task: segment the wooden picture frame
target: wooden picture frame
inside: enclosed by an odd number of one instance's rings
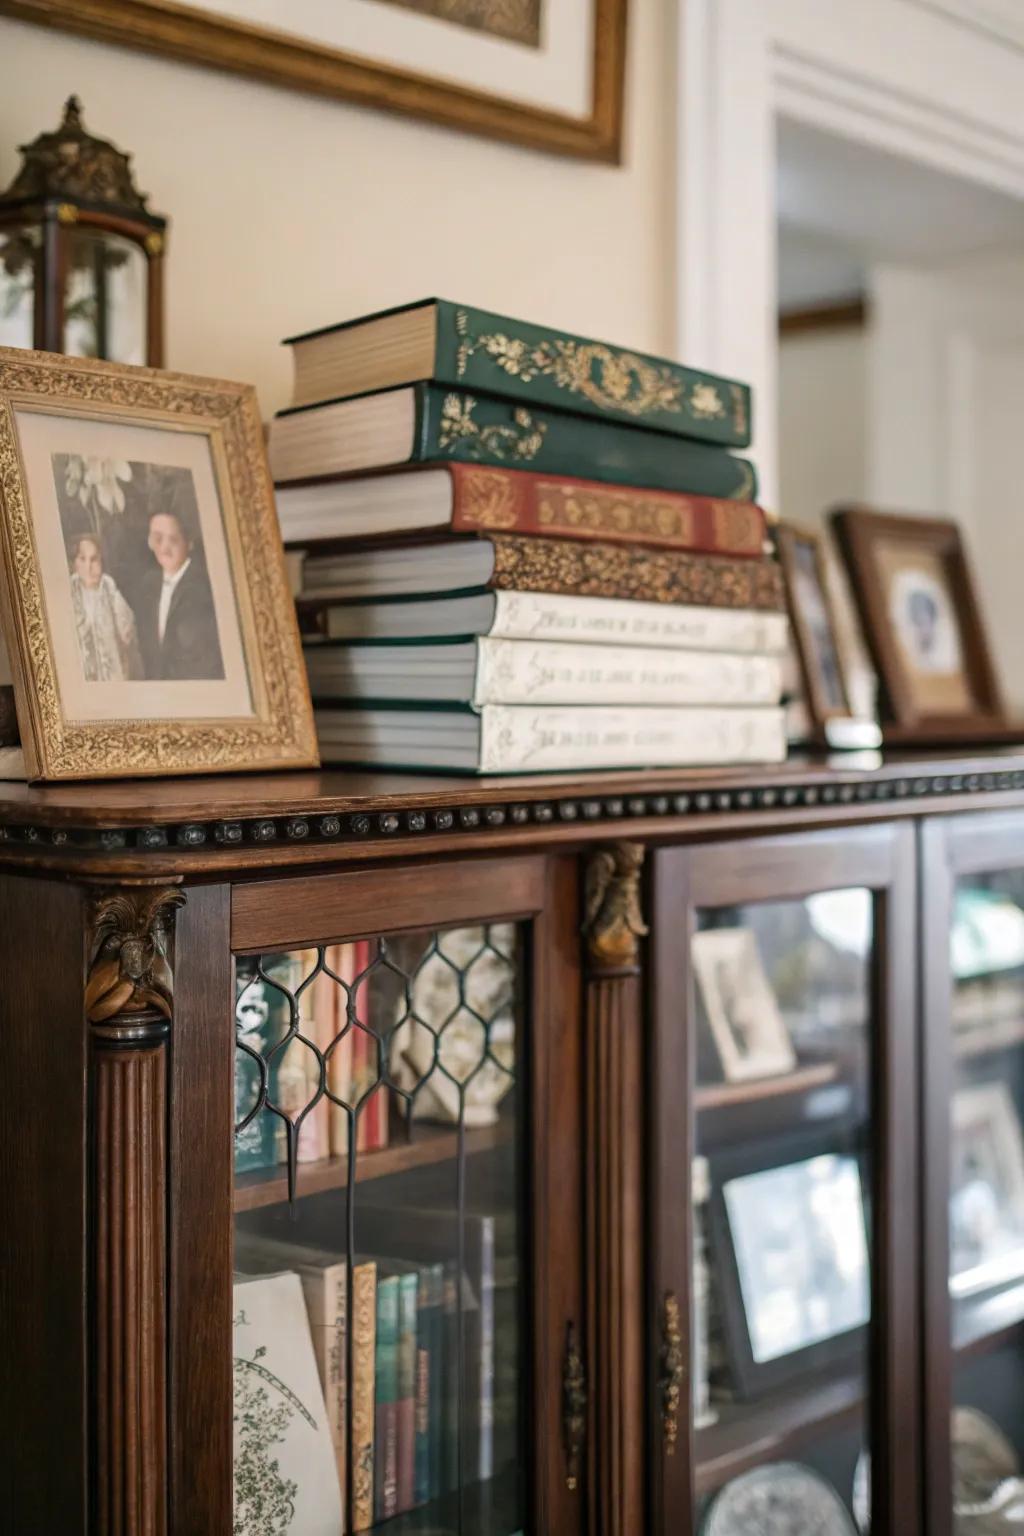
[[[851,1122],[841,1127],[833,1123],[826,1132],[806,1132],[738,1146],[708,1156],[711,1185],[709,1206],[710,1238],[715,1269],[721,1286],[720,1317],[725,1351],[736,1392],[742,1397],[753,1398],[779,1388],[810,1373],[852,1360],[864,1346],[871,1317],[870,1211],[865,1162],[856,1125]],[[756,1313],[755,1279],[746,1261],[753,1250],[745,1241],[741,1223],[755,1211],[771,1222],[774,1212],[788,1218],[795,1247],[805,1240],[814,1218],[809,1210],[794,1210],[791,1191],[781,1186],[787,1172],[805,1169],[813,1164],[850,1186],[850,1174],[855,1170],[863,1223],[864,1261],[864,1316],[850,1326],[837,1314],[835,1331],[824,1335],[820,1328],[789,1348],[767,1347]],[[745,1203],[747,1216],[741,1216],[738,1202],[730,1202],[730,1192],[749,1179],[759,1183]],[[844,1297],[843,1306],[851,1311],[851,1296]]]
[[[409,115],[524,146],[618,164],[621,152],[628,0],[593,0],[593,42],[589,64],[590,84],[588,109],[579,116],[343,51],[290,33],[251,25],[219,12],[170,0],[0,0],[0,14],[183,60],[209,65],[273,84]],[[509,43],[511,65],[515,60],[516,43]]]
[[[24,765],[4,764],[8,777],[64,779],[218,772],[316,766],[318,759],[308,688],[268,472],[259,411],[253,387],[136,367],[5,348],[0,351],[0,614],[11,664]]]
[[[829,721],[853,719],[845,661],[826,571],[823,538],[820,532],[808,526],[781,520],[774,528],[777,549],[785,581],[790,619],[807,705],[817,738],[823,737]]]
[[[1009,739],[1010,732],[968,561],[958,525],[954,521],[878,513],[863,508],[835,508],[832,517],[865,634],[880,679],[880,701],[886,741],[919,744],[961,740]]]

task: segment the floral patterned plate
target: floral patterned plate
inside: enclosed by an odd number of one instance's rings
[[[701,1530],[701,1536],[856,1536],[856,1530],[839,1495],[827,1482],[811,1469],[795,1463],[776,1463],[747,1472],[724,1486],[708,1508]]]

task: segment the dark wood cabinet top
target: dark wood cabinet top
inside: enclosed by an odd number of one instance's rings
[[[45,785],[0,783],[0,863],[30,868],[165,877],[220,872],[226,875],[279,866],[585,841],[612,836],[706,836],[842,822],[986,805],[1024,805],[1024,747],[961,752],[801,756],[775,767],[475,778],[333,771]]]

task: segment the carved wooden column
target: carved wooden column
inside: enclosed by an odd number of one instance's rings
[[[644,1529],[644,1375],[643,1032],[640,940],[647,932],[641,913],[639,891],[643,849],[640,844],[622,843],[594,852],[587,861],[585,894],[586,1066],[588,1169],[587,1217],[589,1414],[589,1507],[591,1536],[640,1536]]]
[[[167,1059],[173,1000],[172,954],[174,909],[186,899],[178,889],[138,888],[102,895],[92,904],[91,961],[84,1002],[90,1031],[92,1089],[92,1245],[94,1519],[97,1536],[165,1536],[167,1527],[166,1296],[167,1165]]]

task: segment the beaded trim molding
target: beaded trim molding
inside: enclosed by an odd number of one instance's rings
[[[371,811],[183,822],[114,829],[42,826],[17,822],[0,823],[0,845],[106,852],[125,850],[158,853],[171,849],[198,850],[317,843],[327,845],[379,842],[384,844],[398,836],[462,833],[559,824],[625,823],[631,820],[856,805],[1024,789],[1024,769],[975,773],[857,780],[819,784],[756,787],[626,796],[573,796],[470,807],[406,808]]]

